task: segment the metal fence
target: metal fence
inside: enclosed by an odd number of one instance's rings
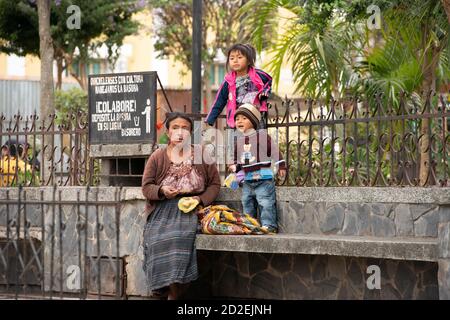
[[[113,199],[103,200],[99,195],[99,189],[91,186],[102,180],[99,167],[103,164],[89,155],[87,114],[77,113],[60,118],[53,116],[41,120],[35,115],[10,118],[0,117],[0,138],[3,146],[0,167],[0,295],[13,298],[30,297],[89,299],[87,298],[124,298],[126,273],[120,251],[120,230],[121,189],[117,188]],[[429,96],[425,102],[402,94],[394,105],[385,102],[382,96],[378,95],[371,101],[350,100],[326,103],[306,99],[298,102],[287,100],[280,105],[273,104],[269,110],[267,129],[287,161],[288,169],[286,177],[276,182],[282,186],[449,186],[450,138],[448,122],[450,114],[448,102],[443,95]],[[140,182],[146,159],[118,158],[112,161],[117,164],[106,175],[122,180],[128,177]],[[216,137],[207,137],[216,155],[228,145],[228,135],[222,135],[225,140],[219,142]],[[64,193],[72,190],[56,186],[87,186],[76,190],[76,200]],[[190,115],[193,119],[202,121],[206,115]],[[221,130],[225,127],[223,116],[216,128]],[[23,186],[50,186],[46,188],[23,188]],[[226,175],[226,165],[220,165],[219,169]],[[194,130],[202,130],[198,121]],[[17,186],[17,188],[2,188],[7,186]]]
[[[267,130],[275,141],[287,162],[288,170],[286,177],[276,181],[281,186],[448,186],[450,141],[448,129],[449,111],[448,100],[442,95],[431,95],[423,102],[418,99],[401,95],[395,105],[387,103],[380,94],[371,101],[360,101],[354,98],[343,102],[332,101],[328,103],[306,99],[295,103],[289,99],[269,107]],[[34,116],[16,116],[12,119],[0,118],[0,137],[3,146],[9,140],[16,141],[17,157],[3,158],[0,164],[0,185],[24,185],[28,186],[55,185],[95,185],[108,181],[114,185],[139,185],[146,160],[143,156],[117,157],[108,161],[109,170],[100,170],[106,166],[106,160],[92,159],[89,154],[87,114],[79,113],[60,119],[54,116],[44,121]],[[201,142],[207,143],[215,154],[226,153],[229,136],[222,134],[222,140],[209,136],[207,141],[202,138]],[[191,115],[197,121],[194,131],[202,130],[200,125],[206,115]],[[221,116],[217,129],[222,132],[225,128],[225,117]],[[223,178],[228,172],[224,163],[217,165]]]
[[[287,160],[289,168],[287,177],[278,184],[286,186],[426,186],[432,185],[449,186],[450,137],[448,127],[450,105],[444,95],[435,95],[430,93],[422,103],[418,97],[409,97],[404,94],[400,95],[396,104],[386,103],[381,95],[375,95],[373,101],[361,101],[357,99],[350,99],[342,103],[332,101],[327,104],[307,99],[294,104],[291,100],[283,102],[284,112],[279,112],[278,107],[274,106],[268,125],[269,131],[277,141]]]
[[[116,189],[114,200],[99,200],[99,190],[86,187],[84,191],[77,190],[76,201],[68,201],[63,193],[73,191],[54,188],[38,188],[26,191],[21,187],[1,190],[0,205],[0,264],[0,294],[5,298],[32,298],[61,299],[72,298],[76,299],[105,298],[123,298],[125,294],[124,287],[125,280],[124,263],[119,253],[120,229],[120,188]],[[104,234],[108,227],[108,237]]]
[[[46,119],[40,119],[36,114],[30,115],[24,115],[18,114],[10,118],[0,115],[0,139],[2,147],[2,157],[0,161],[0,186],[16,186],[21,185],[26,186],[77,185],[88,185],[95,169],[93,160],[88,155],[88,130],[87,115],[81,111],[73,114],[68,114],[60,118],[55,115],[51,115]]]

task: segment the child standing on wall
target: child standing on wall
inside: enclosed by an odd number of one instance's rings
[[[209,112],[205,122],[212,126],[216,121],[217,118],[221,113],[226,104],[227,106],[226,117],[228,127],[235,128],[235,114],[238,107],[243,104],[248,103],[258,106],[259,111],[264,114],[267,113],[267,100],[271,92],[272,77],[265,72],[255,68],[256,51],[252,45],[239,43],[234,45],[228,50],[226,66],[229,71],[225,76],[224,80],[219,89],[214,102]],[[261,127],[266,126],[262,120]]]
[[[236,172],[242,170],[244,171],[244,176],[242,198],[243,211],[248,214],[256,218],[258,205],[260,208],[260,220],[263,230],[269,233],[278,233],[276,200],[274,176],[272,169],[272,161],[278,169],[278,174],[283,178],[286,174],[286,165],[276,145],[272,141],[266,130],[258,130],[258,125],[261,120],[261,115],[258,109],[252,104],[242,104],[235,113],[234,118],[238,132],[235,143],[234,150],[234,164],[229,167],[230,171]]]

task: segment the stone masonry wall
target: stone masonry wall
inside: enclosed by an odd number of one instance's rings
[[[405,196],[410,190],[402,190],[402,188],[390,188],[395,195],[387,197],[386,191],[381,188],[371,188],[370,192],[361,187],[357,194],[349,195],[344,188],[339,196],[333,196],[332,191],[338,188],[296,188],[292,191],[292,188],[278,187],[277,194],[278,222],[281,233],[310,234],[329,234],[386,237],[438,237],[438,225],[441,221],[448,220],[450,215],[450,209],[444,204],[450,201],[450,197],[446,200],[439,197],[433,198],[422,198],[422,190],[412,189],[410,198]],[[224,189],[218,201],[242,211],[242,206],[239,200],[240,192],[231,192]],[[371,197],[364,196],[364,192],[372,193]],[[436,190],[427,189],[431,194]],[[317,189],[315,193],[308,189]],[[376,195],[379,191],[378,200]],[[306,190],[310,194],[305,194]]]
[[[450,256],[449,252],[450,188],[300,188],[282,187],[277,189],[280,231],[286,233],[309,234],[331,234],[388,237],[425,237],[436,238],[439,243],[439,262],[421,262],[382,260],[373,263],[385,265],[382,284],[386,291],[379,294],[367,292],[361,287],[363,280],[357,282],[355,274],[364,274],[370,259],[343,257],[216,252],[199,252],[199,263],[202,267],[202,278],[194,284],[192,290],[203,293],[198,296],[232,296],[246,298],[254,297],[265,298],[271,297],[279,299],[308,297],[313,298],[345,298],[351,299],[374,298],[436,298],[438,290],[441,298],[450,298]],[[32,230],[30,236],[39,242],[43,240],[41,226],[44,220],[44,234],[48,237],[54,225],[55,236],[53,258],[51,254],[51,241],[44,237],[44,259],[46,278],[49,279],[50,265],[53,259],[53,288],[58,290],[61,279],[64,291],[73,292],[66,284],[68,266],[79,264],[81,251],[83,265],[85,257],[120,257],[125,263],[127,277],[126,294],[130,296],[148,296],[142,269],[142,233],[144,225],[144,199],[139,188],[123,188],[118,212],[114,205],[84,207],[85,188],[62,187],[61,199],[80,202],[80,206],[74,205],[56,207],[35,205],[26,205],[27,222]],[[1,188],[0,193],[0,239],[5,238],[5,225],[17,219],[17,205],[1,205],[1,199],[6,199],[7,188]],[[240,193],[223,189],[217,201],[241,210]],[[89,200],[113,201],[116,188],[91,189],[88,196]],[[40,199],[42,189],[44,199],[51,200],[53,196],[52,188],[26,188],[28,199]],[[116,248],[116,222],[120,225],[119,253]],[[229,290],[223,289],[221,283],[226,287],[230,282],[235,284],[236,295]],[[8,199],[17,199],[17,189],[9,189]],[[80,216],[83,223],[87,221],[86,229],[80,228]],[[208,264],[210,260],[222,262],[213,266]],[[59,227],[62,221],[61,238],[59,238]],[[22,226],[25,215],[21,212]],[[62,268],[58,261],[62,255]],[[97,234],[97,222],[101,227]],[[302,273],[304,267],[310,273]],[[270,284],[277,282],[276,289]],[[225,275],[234,275],[226,280]],[[60,252],[60,239],[63,244]],[[84,240],[87,244],[84,252]],[[46,280],[46,289],[50,284]],[[118,213],[119,221],[115,220]]]
[[[210,266],[204,268],[202,283],[208,282],[204,278],[212,279],[212,296],[219,297],[269,299],[387,299],[439,299],[439,294],[437,277],[438,267],[437,263],[431,262],[405,261],[394,260],[329,256],[281,254],[268,254],[233,252],[218,252],[204,251],[202,261],[209,261]],[[381,278],[380,289],[369,289],[366,283],[369,275],[366,268],[371,265],[379,266]],[[191,293],[191,297],[198,296],[198,289]]]

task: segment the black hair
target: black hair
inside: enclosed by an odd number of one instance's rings
[[[5,148],[7,149],[9,154],[12,158],[17,156],[21,157],[23,156],[24,148],[26,147],[30,147],[30,143],[22,141],[18,142],[14,139],[10,139],[6,141],[6,142],[2,147],[2,149]]]
[[[192,119],[191,119],[183,113],[177,112],[173,112],[175,113],[167,113],[165,122],[165,126],[167,130],[168,130],[170,126],[170,122],[171,122],[176,119],[179,118],[183,119],[189,122],[190,124],[190,132],[192,132],[193,128],[193,123]]]
[[[228,71],[229,67],[229,61],[231,52],[236,51],[238,51],[242,53],[246,58],[249,64],[249,67],[254,67],[255,65],[256,55],[256,51],[254,47],[252,45],[248,44],[237,43],[232,46],[232,47],[228,49],[227,56],[226,67]]]

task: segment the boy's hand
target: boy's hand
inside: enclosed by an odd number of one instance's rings
[[[232,164],[234,165],[230,165],[228,168],[229,172],[234,172],[232,173],[236,172],[236,165]]]
[[[283,178],[286,176],[286,169],[281,169],[278,171],[278,175]]]
[[[161,189],[161,191],[167,199],[171,199],[175,197],[175,196],[179,194],[179,193],[178,189],[168,186],[162,186]]]

